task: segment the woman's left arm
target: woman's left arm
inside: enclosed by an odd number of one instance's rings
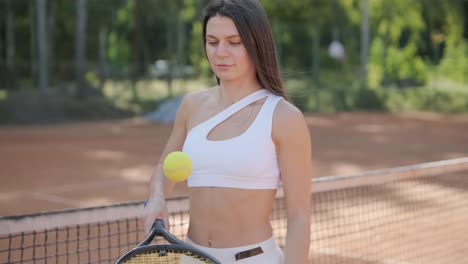
[[[306,123],[303,114],[295,107],[282,99],[275,110],[272,136],[277,149],[277,155],[283,184],[285,201],[287,213],[287,230],[285,250],[285,264],[304,264],[308,262],[310,244],[311,192],[312,163],[311,154],[311,142],[309,130]]]

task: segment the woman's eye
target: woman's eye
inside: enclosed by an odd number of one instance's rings
[[[212,45],[216,45],[219,43],[217,42],[208,42],[208,44],[214,46]]]
[[[231,45],[239,45],[243,43],[240,42],[231,42]]]

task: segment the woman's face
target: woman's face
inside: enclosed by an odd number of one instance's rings
[[[231,18],[223,16],[214,16],[209,19],[206,26],[206,42],[205,44],[206,52],[211,68],[219,79],[225,81],[230,81],[241,80],[247,78],[251,78],[255,76],[255,67],[250,58],[245,47],[242,42],[240,35],[235,24]]]

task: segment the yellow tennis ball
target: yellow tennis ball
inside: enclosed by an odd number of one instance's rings
[[[167,155],[163,162],[163,171],[165,176],[169,179],[175,182],[180,182],[186,180],[190,176],[192,169],[192,164],[191,160],[189,156],[183,152],[175,151]]]

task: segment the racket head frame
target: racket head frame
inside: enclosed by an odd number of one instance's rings
[[[222,264],[212,256],[184,242],[166,230],[163,220],[159,219],[156,219],[152,226],[151,230],[144,240],[135,247],[120,257],[114,264],[120,264],[124,263],[129,260],[136,255],[140,254],[149,253],[154,253],[158,254],[162,256],[166,253],[181,253],[188,256],[192,255],[197,257],[206,263],[217,264]],[[160,236],[167,240],[171,244],[154,245],[150,245],[156,236]]]
[[[211,256],[204,252],[193,247],[188,245],[178,244],[166,244],[162,245],[147,245],[139,247],[136,247],[120,257],[114,264],[122,264],[128,261],[130,261],[134,258],[139,255],[146,254],[156,254],[162,257],[168,254],[172,253],[176,253],[185,255],[200,260],[201,263],[218,264],[222,263],[215,259]]]

